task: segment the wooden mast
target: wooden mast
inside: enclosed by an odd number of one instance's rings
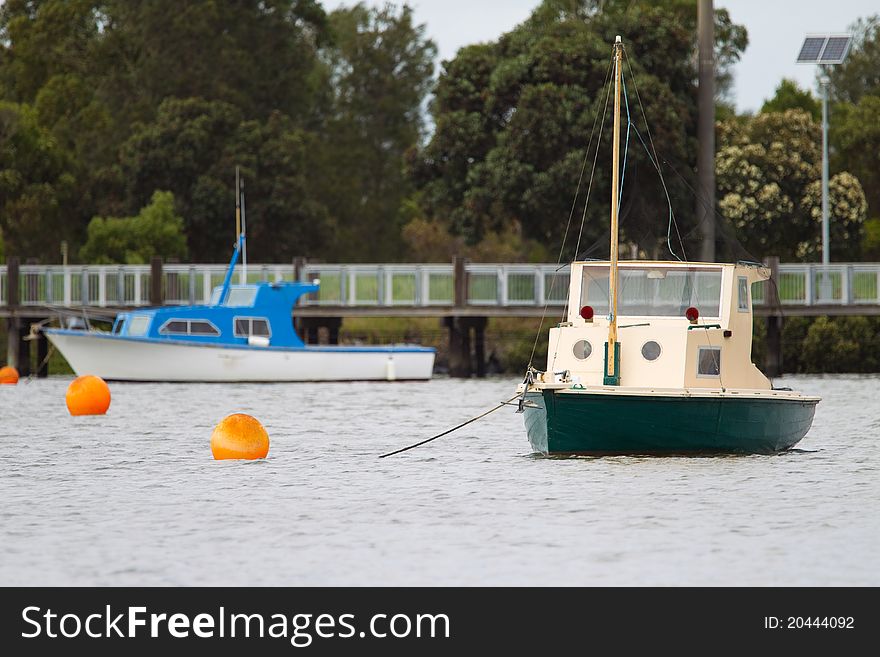
[[[619,346],[617,339],[618,281],[618,224],[619,194],[619,152],[620,130],[621,78],[621,65],[622,47],[621,36],[616,36],[613,53],[614,69],[614,86],[613,141],[611,207],[611,234],[609,280],[609,333],[606,348],[606,360],[604,378],[604,385],[620,385],[620,369]]]

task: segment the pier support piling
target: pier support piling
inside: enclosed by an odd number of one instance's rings
[[[776,377],[781,375],[783,370],[782,353],[782,338],[783,318],[778,291],[779,269],[779,258],[775,256],[766,257],[765,264],[770,270],[770,279],[765,284],[765,303],[772,309],[766,320],[765,358],[764,365],[765,376]]]
[[[461,317],[454,316],[445,318],[445,324],[448,330],[449,342],[449,375],[458,378],[470,378],[474,373],[478,377],[484,377],[486,373],[485,350],[485,329],[487,322],[487,317]]]
[[[44,334],[41,332],[37,334],[36,345],[37,368],[35,373],[38,378],[46,378],[48,375],[48,340]]]

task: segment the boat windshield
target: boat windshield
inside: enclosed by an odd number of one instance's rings
[[[695,306],[703,317],[720,317],[722,271],[720,267],[706,268],[647,266],[643,267],[620,267],[619,274],[618,316],[667,316],[682,317],[688,307]],[[609,266],[584,266],[581,293],[581,306],[590,305],[597,316],[607,315],[609,311]]]

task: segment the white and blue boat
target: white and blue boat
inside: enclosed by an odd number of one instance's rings
[[[245,231],[239,230],[239,237],[222,286],[214,289],[210,305],[164,306],[119,313],[110,331],[51,328],[42,329],[78,375],[93,374],[108,380],[139,381],[242,382],[337,381],[374,380],[426,380],[432,377],[435,349],[414,345],[358,346],[338,345],[306,345],[294,330],[293,315],[298,298],[319,290],[317,282],[266,282],[232,285],[236,262],[245,249]]]

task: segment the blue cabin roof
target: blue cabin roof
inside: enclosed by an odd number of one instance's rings
[[[319,285],[299,282],[260,283],[245,285],[226,285],[214,289],[210,306],[166,306],[121,313],[114,322],[113,333],[121,336],[230,345],[246,345],[253,339],[279,347],[303,347],[304,343],[294,330],[292,315],[293,307],[301,296],[319,291]]]

